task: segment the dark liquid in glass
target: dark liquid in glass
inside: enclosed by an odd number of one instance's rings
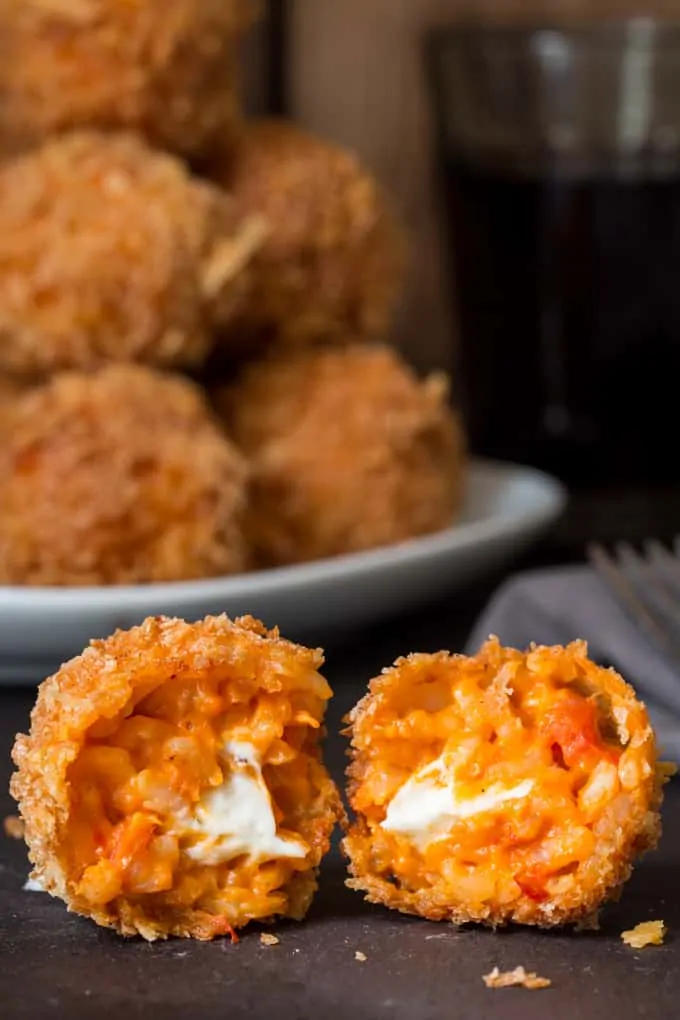
[[[645,181],[595,175],[509,174],[473,167],[453,158],[447,166],[447,192],[456,261],[456,288],[460,322],[460,393],[473,453],[534,464],[559,475],[577,492],[606,491],[617,506],[638,493],[647,509],[647,520],[636,522],[642,532],[651,527],[667,532],[680,529],[680,458],[675,447],[680,409],[680,178]],[[671,519],[662,521],[649,508],[651,491],[678,496]]]

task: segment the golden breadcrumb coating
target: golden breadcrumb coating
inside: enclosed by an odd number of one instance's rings
[[[119,584],[199,578],[242,571],[247,563],[241,523],[246,497],[246,469],[241,456],[216,426],[199,390],[187,380],[137,366],[112,366],[93,375],[63,373],[25,396],[18,403],[0,451],[0,583],[31,585],[80,585]]]
[[[316,872],[342,810],[337,792],[323,765],[319,743],[326,704],[332,692],[319,671],[323,653],[292,644],[248,616],[234,622],[224,616],[191,623],[157,617],[91,645],[40,686],[29,735],[18,735],[12,754],[17,767],[10,790],[20,805],[34,878],[72,910],[125,935],[139,934],[150,940],[173,935],[209,939],[249,923],[282,915],[302,919],[316,890]],[[260,849],[264,825],[240,846],[262,795],[276,846]],[[208,805],[231,795],[230,810],[207,824]]]
[[[342,844],[350,860],[350,887],[364,891],[368,900],[434,920],[471,921],[497,926],[510,922],[546,926],[595,923],[600,905],[617,895],[638,856],[656,846],[661,830],[659,813],[665,772],[657,766],[655,739],[645,708],[619,675],[588,660],[586,644],[578,641],[564,648],[533,646],[525,654],[490,639],[476,656],[415,654],[399,661],[370,683],[369,692],[348,716],[352,745],[348,797],[356,817]]]
[[[387,331],[403,281],[404,245],[402,236],[386,207],[378,185],[350,152],[283,121],[263,120],[245,126],[236,149],[215,172],[215,179],[233,194],[243,214],[261,214],[268,226],[267,240],[256,259],[251,296],[240,317],[223,335],[224,346],[237,352],[245,347],[256,348],[266,341],[299,344],[326,338],[341,340],[349,334],[371,338]]]
[[[13,373],[31,375],[72,368],[87,369],[112,361],[138,361],[165,367],[199,364],[211,348],[213,327],[233,315],[245,290],[247,265],[260,236],[258,225],[239,216],[232,201],[215,187],[190,176],[178,159],[152,150],[131,135],[80,133],[50,141],[42,149],[6,163],[0,170],[0,366]]]
[[[0,132],[5,150],[40,144],[52,133],[81,128],[129,129],[141,132],[155,145],[186,156],[200,156],[217,138],[228,139],[237,129],[240,120],[236,90],[237,64],[235,49],[238,37],[252,19],[254,4],[246,0],[4,0],[0,8],[2,59],[0,66]]]
[[[285,564],[370,549],[439,530],[452,524],[464,491],[464,457],[461,430],[447,403],[447,380],[437,375],[420,382],[396,352],[386,347],[354,345],[345,348],[311,349],[249,365],[235,387],[217,394],[216,405],[238,445],[250,455],[253,479],[248,532],[259,560],[266,564]]]
[[[30,384],[6,375],[0,375],[0,438],[8,427],[18,400],[22,396],[30,389]]]

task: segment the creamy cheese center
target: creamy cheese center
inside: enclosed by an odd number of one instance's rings
[[[382,827],[387,831],[410,836],[422,849],[435,841],[446,837],[454,821],[468,818],[497,809],[506,802],[527,797],[533,788],[533,780],[527,779],[509,788],[497,783],[491,784],[483,792],[471,797],[460,796],[457,791],[455,779],[442,756],[421,769],[405,782],[390,802]]]
[[[247,742],[233,741],[225,744],[225,778],[221,785],[205,793],[184,826],[181,835],[198,836],[184,852],[198,863],[209,866],[222,864],[244,855],[255,859],[268,860],[280,858],[302,859],[310,848],[299,838],[279,836],[270,795],[262,774],[261,760],[255,748]]]

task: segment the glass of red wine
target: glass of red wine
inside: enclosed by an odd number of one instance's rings
[[[571,538],[670,536],[680,529],[680,459],[676,447],[680,401],[680,26],[637,17],[619,23],[518,25],[463,24],[435,31],[428,39],[428,66],[435,107],[444,204],[451,241],[452,281],[458,315],[457,386],[473,454],[529,463],[557,473],[572,490]]]

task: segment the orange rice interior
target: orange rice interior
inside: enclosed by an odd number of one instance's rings
[[[616,719],[606,681],[593,683],[580,655],[541,649],[528,657],[507,651],[501,663],[499,646],[491,644],[479,659],[418,655],[402,661],[377,683],[372,697],[352,715],[355,762],[350,768],[352,807],[360,816],[346,843],[355,863],[369,855],[371,872],[407,892],[444,880],[462,904],[494,902],[500,914],[521,896],[538,904],[564,891],[591,857],[606,824],[610,832],[617,796],[624,811],[626,792],[643,782],[653,783],[651,767]],[[530,795],[500,802],[494,809],[454,819],[445,837],[422,846],[408,833],[388,831],[382,827],[391,800],[409,778],[443,754],[459,800],[477,797],[493,789],[511,789],[529,778],[533,782]],[[646,726],[646,717],[629,688],[629,726]],[[593,671],[626,688],[620,679],[590,664]]]
[[[133,909],[136,902],[148,917],[192,916],[191,935],[208,938],[253,920],[287,912],[286,884],[299,872],[318,865],[328,831],[327,808],[321,805],[328,782],[319,760],[318,737],[330,688],[318,673],[306,688],[252,694],[252,686],[209,676],[174,677],[151,691],[137,691],[134,700],[112,720],[101,720],[89,728],[80,754],[70,767],[71,810],[65,842],[66,868],[76,879],[76,898],[104,906],[122,896]],[[267,859],[245,856],[210,866],[193,861],[186,853],[195,837],[190,833],[178,834],[177,818],[193,810],[206,792],[222,784],[230,768],[222,750],[229,739],[249,741],[259,756],[279,836],[303,839],[310,851],[300,859]]]

